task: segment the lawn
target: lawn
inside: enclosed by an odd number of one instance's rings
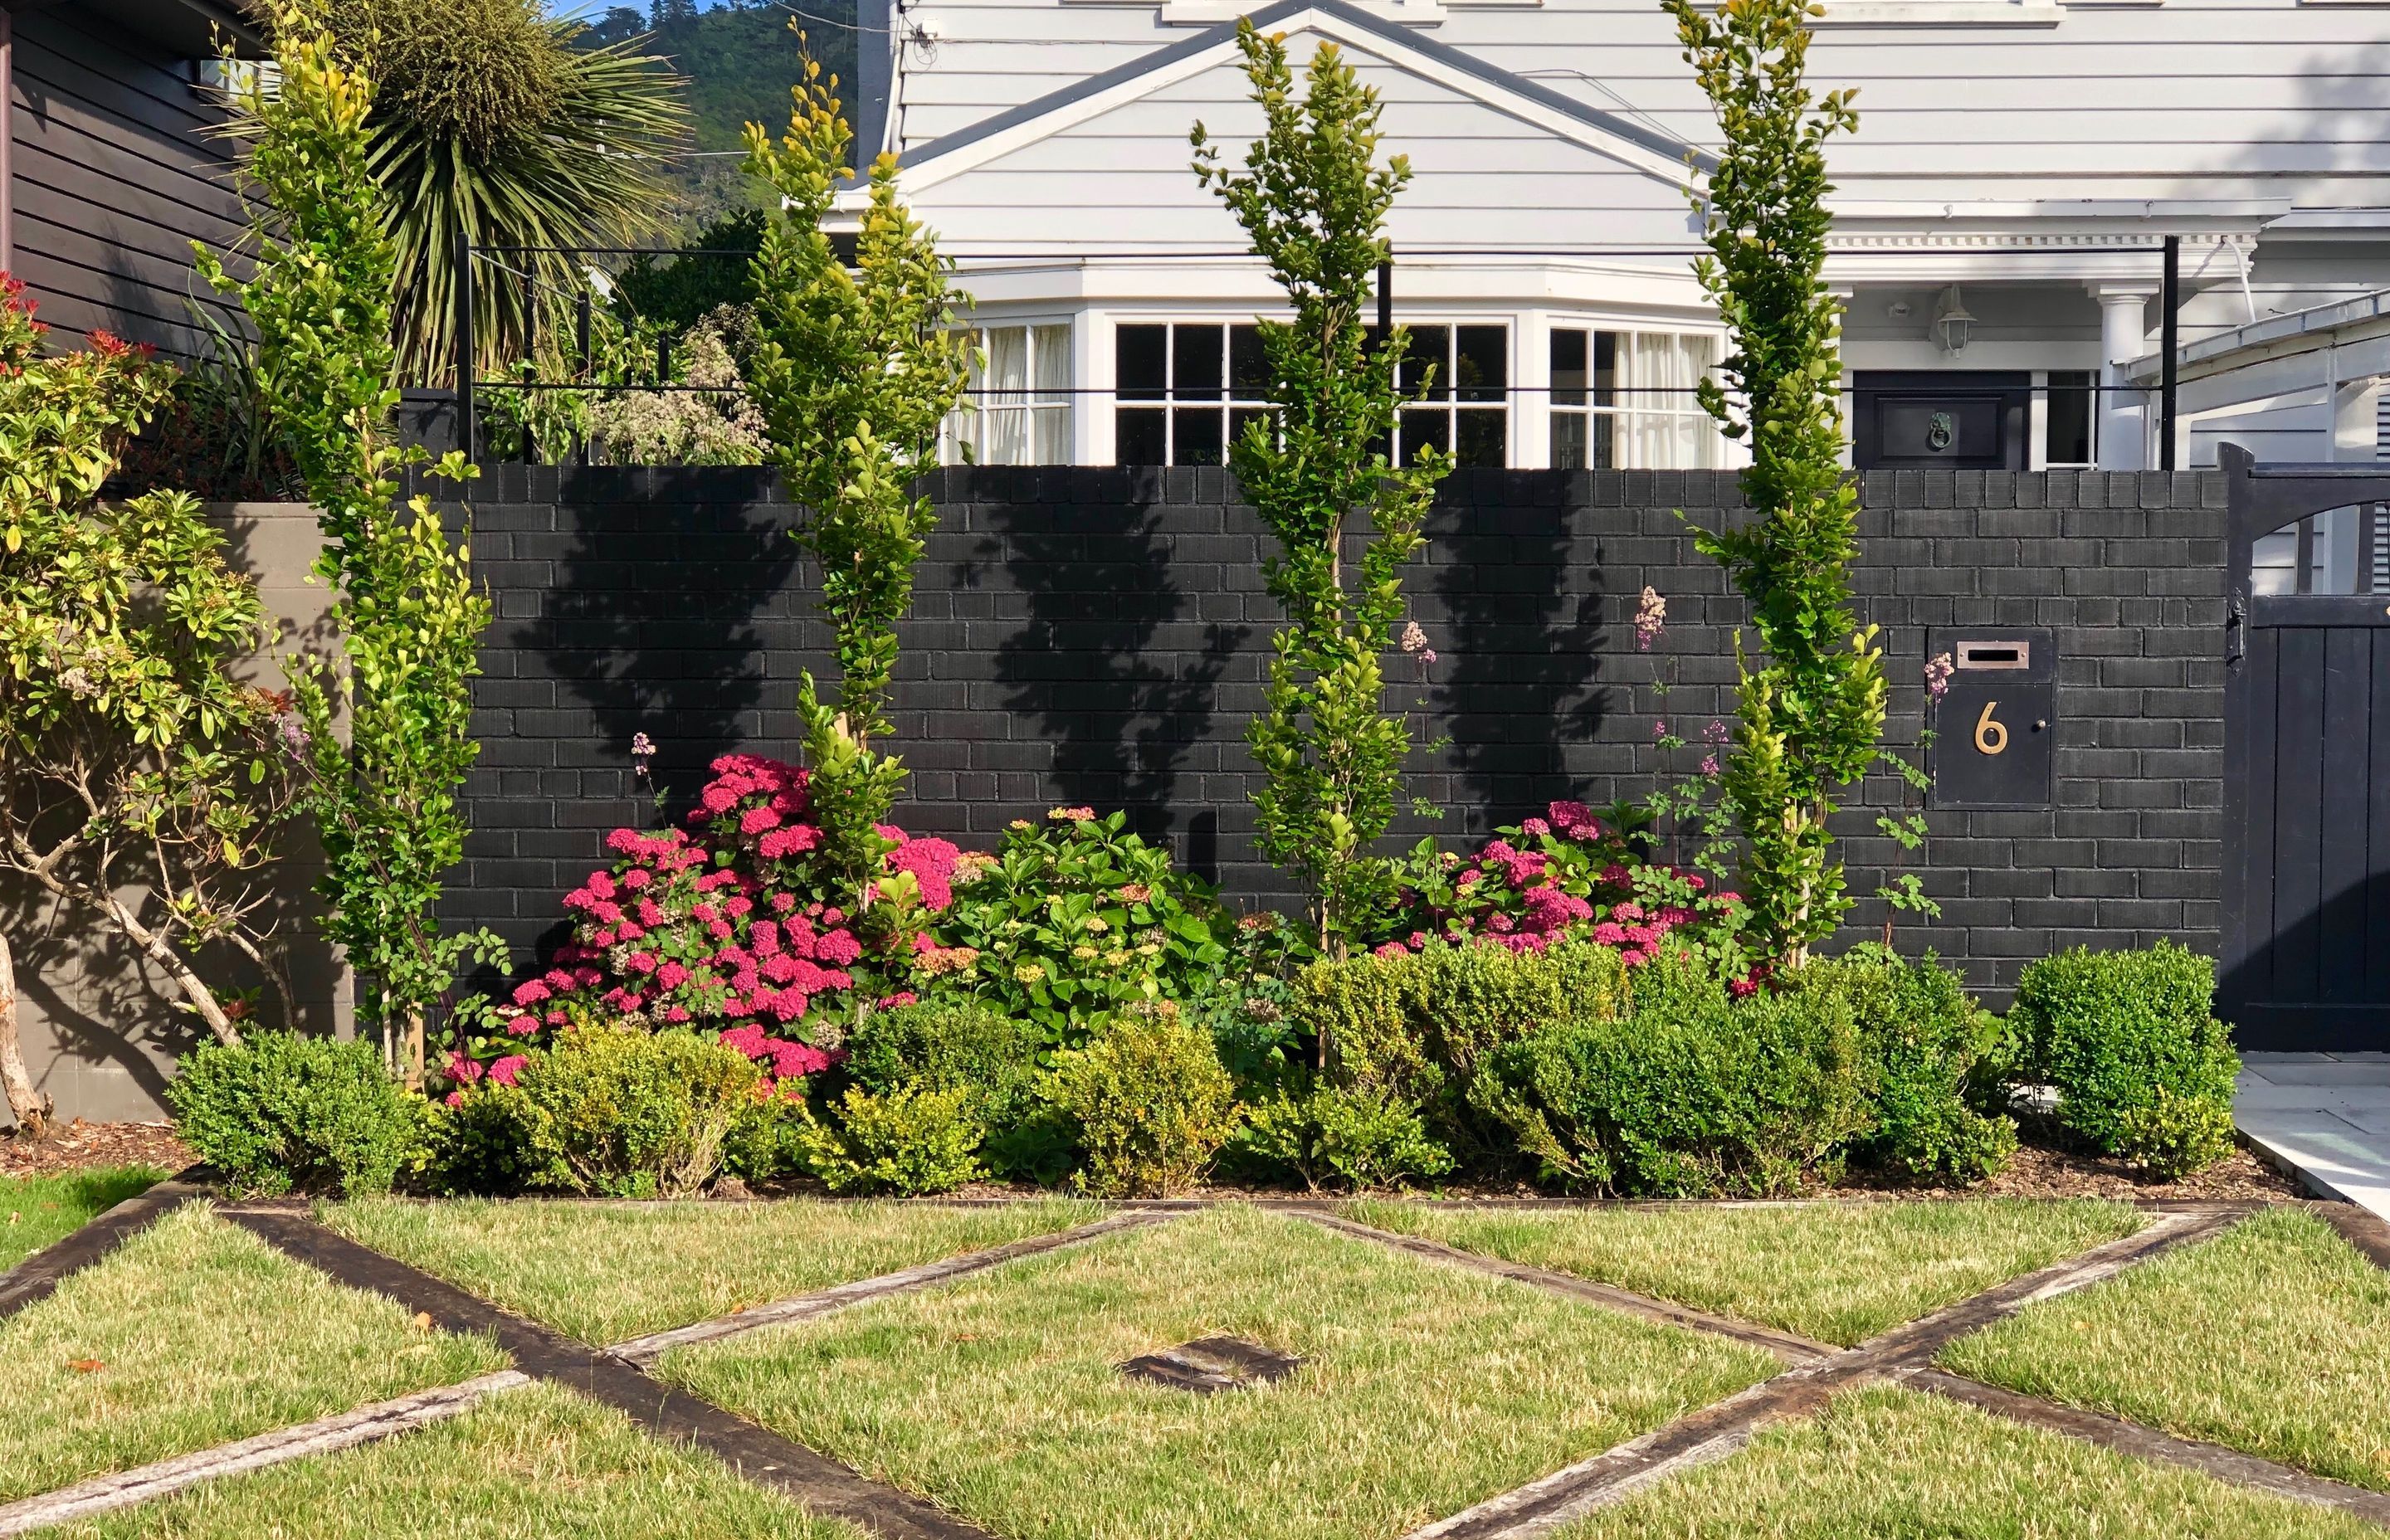
[[[1520,1285],[1430,1263],[1266,1212],[1224,1207],[969,1277],[933,1290],[666,1355],[659,1371],[717,1403],[1016,1540],[1302,1540],[1394,1536],[1665,1422],[1777,1371],[1772,1356],[1734,1343],[1592,1308]],[[1211,1334],[1235,1334],[1305,1360],[1290,1379],[1205,1398],[1124,1379],[1117,1363]]]
[[[1984,1333],[1955,1343],[1941,1355],[1945,1367],[2034,1394],[2114,1413],[2182,1435],[2212,1441],[2353,1483],[2390,1491],[2390,1276],[2366,1260],[2320,1220],[2294,1209],[2258,1214],[2212,1240],[2167,1254],[2088,1290],[2037,1305]]]
[[[148,1166],[92,1170],[65,1174],[0,1179],[0,1271],[5,1271],[67,1235],[117,1203],[141,1193],[167,1174]]]
[[[2379,1540],[2381,1532],[2358,1519],[2225,1485],[2206,1476],[2139,1461],[1913,1392],[1873,1387],[1844,1393],[1818,1417],[1773,1424],[1738,1456],[1684,1473],[1560,1532],[1557,1540],[1849,1540],[1858,1537],[2047,1540],[2087,1535],[2110,1540]]]
[[[533,1536],[576,1540],[861,1540],[861,1532],[838,1521],[810,1518],[791,1500],[740,1480],[710,1456],[653,1441],[622,1416],[553,1386],[536,1384],[502,1392],[457,1418],[384,1443],[207,1484],[162,1501],[50,1532],[65,1540],[241,1540],[304,1534],[308,1540],[392,1540],[392,1536],[438,1535],[443,1540],[520,1540]]]
[[[2145,1221],[2127,1205],[2090,1200],[2053,1203],[2014,1200],[1651,1209],[1593,1208],[1559,1210],[1478,1208],[1389,1201],[1356,1201],[1343,1212],[1361,1224],[1431,1238],[1469,1251],[1556,1271],[1783,1329],[1837,1345],[1850,1345],[2018,1276],[2135,1232]]]
[[[506,1356],[487,1341],[421,1330],[394,1303],[336,1285],[194,1204],[169,1214],[96,1266],[66,1279],[56,1294],[0,1325],[0,1366],[6,1366],[6,1391],[0,1399],[0,1501],[48,1491],[90,1476],[199,1449],[504,1367]]]
[[[1095,1204],[1059,1200],[982,1207],[798,1201],[650,1204],[469,1200],[436,1203],[379,1200],[325,1206],[319,1217],[333,1229],[495,1303],[590,1342],[608,1343],[724,1315],[742,1308],[1090,1222],[1105,1212]]]

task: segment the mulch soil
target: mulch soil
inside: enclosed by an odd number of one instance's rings
[[[78,1119],[36,1139],[19,1136],[0,1137],[0,1178],[57,1174],[96,1168],[148,1165],[174,1173],[191,1165],[197,1157],[174,1136],[171,1123],[90,1123]]]
[[[1956,1197],[2101,1198],[2129,1200],[2296,1200],[2306,1196],[2295,1181],[2240,1149],[2204,1172],[2175,1182],[2154,1180],[2124,1162],[2093,1155],[2028,1144],[2019,1149],[2007,1170],[1985,1183],[1968,1188],[1884,1186],[1855,1182],[1824,1190],[1816,1196],[1853,1199],[1945,1199]],[[0,1137],[0,1177],[57,1174],[92,1168],[148,1164],[172,1172],[183,1169],[197,1158],[165,1123],[86,1123],[79,1119],[39,1140]],[[1443,1188],[1435,1196],[1484,1200],[1531,1199],[1545,1196],[1525,1186],[1477,1184]],[[1041,1188],[991,1182],[972,1185],[951,1196],[963,1199],[1000,1199],[1040,1195]],[[1256,1189],[1226,1185],[1201,1189],[1191,1196],[1218,1199],[1247,1197],[1282,1199],[1301,1194],[1283,1188]],[[788,1191],[819,1190],[794,1183]]]

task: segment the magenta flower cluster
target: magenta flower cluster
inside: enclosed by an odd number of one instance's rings
[[[1696,873],[1642,861],[1581,802],[1550,802],[1546,817],[1531,817],[1487,842],[1473,859],[1420,853],[1406,870],[1400,938],[1379,947],[1381,953],[1422,949],[1432,938],[1458,942],[1472,938],[1519,951],[1538,951],[1566,937],[1615,948],[1630,968],[1649,960],[1673,934],[1720,928],[1729,932],[1740,923],[1740,894],[1709,892],[1707,879]]]
[[[636,1016],[657,1024],[709,1028],[765,1067],[771,1081],[798,1081],[831,1061],[804,1039],[808,1016],[839,1009],[858,987],[891,1000],[879,984],[906,977],[930,937],[908,925],[863,934],[844,910],[825,902],[811,860],[820,845],[819,829],[805,819],[807,776],[797,767],[756,755],[734,754],[716,759],[686,828],[613,830],[605,842],[618,859],[565,897],[574,930],[548,970],[517,984],[502,1015],[507,1032],[519,1039],[588,1020]],[[957,850],[949,841],[909,838],[893,826],[881,826],[889,871],[910,873],[920,893],[919,914],[947,907]],[[452,1081],[478,1079],[478,1072],[451,1065]]]

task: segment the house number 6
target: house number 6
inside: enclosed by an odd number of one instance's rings
[[[1994,716],[1997,701],[1986,701],[1974,728],[1974,742],[1980,752],[1988,755],[1997,755],[2004,751],[2009,740],[2009,733],[2005,725],[1996,720]]]

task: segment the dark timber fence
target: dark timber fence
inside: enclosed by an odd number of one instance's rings
[[[1928,632],[2026,633],[2056,680],[2048,806],[1931,812],[1931,843],[1909,861],[1944,908],[1939,922],[1902,921],[1904,946],[1934,946],[1998,998],[2023,960],[2076,942],[2119,946],[2175,936],[2212,953],[2218,926],[2225,479],[2216,472],[1902,472],[1865,476],[1858,611],[1880,627],[1894,690],[1890,741],[1912,742],[1922,721]],[[895,691],[896,744],[914,772],[899,822],[986,849],[1009,821],[1063,802],[1121,808],[1242,904],[1282,902],[1286,886],[1250,848],[1252,766],[1243,741],[1278,615],[1259,572],[1268,538],[1223,470],[982,468],[942,470],[929,483],[943,515],[924,562]],[[469,789],[473,835],[448,914],[499,929],[526,956],[561,934],[559,898],[602,859],[607,829],[659,817],[631,777],[631,736],[649,733],[672,815],[685,809],[713,755],[739,748],[793,758],[799,672],[831,672],[811,571],[788,535],[796,515],[766,471],[501,467],[474,488],[474,562],[497,604],[476,699],[482,755]],[[1735,633],[1745,609],[1677,519],[1735,517],[1736,479],[1724,472],[1458,472],[1446,485],[1406,592],[1439,658],[1422,682],[1407,659],[1389,658],[1393,700],[1423,699],[1412,789],[1446,816],[1404,819],[1400,837],[1472,841],[1562,796],[1601,804],[1699,769],[1702,728],[1732,713]],[[1895,851],[1865,805],[1844,818],[1852,892],[1871,895]],[[1636,651],[1631,616],[1646,584],[1667,598],[1668,630],[1649,654]],[[1651,740],[1659,719],[1694,743],[1663,762]],[[1854,911],[1851,940],[1880,930],[1882,906],[1868,898]],[[1895,804],[1902,786],[1872,777],[1860,801]],[[1946,747],[1973,725],[1944,722]]]

